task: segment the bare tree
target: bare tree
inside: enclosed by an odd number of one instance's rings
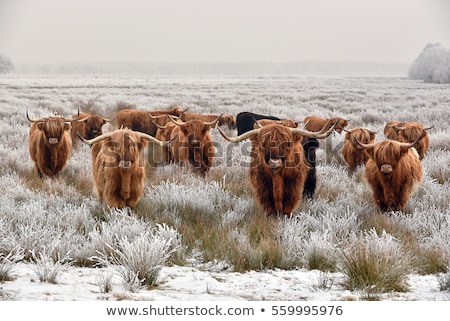
[[[434,44],[428,44],[423,50],[410,67],[408,75],[410,79],[421,79],[426,82],[435,83],[450,83],[450,68],[449,64],[450,58],[450,50],[445,49],[441,44],[438,43]]]

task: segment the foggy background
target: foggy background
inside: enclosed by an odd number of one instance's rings
[[[53,71],[67,72],[83,69],[100,72],[113,68],[117,71],[128,70],[155,72],[171,71],[193,72],[207,70],[212,72],[266,70],[274,72],[312,72],[316,70],[340,72],[352,66],[352,70],[390,70],[395,73],[405,71],[428,43],[440,42],[444,47],[449,48],[450,36],[450,2],[445,0],[271,0],[126,0],[0,0],[0,53],[9,56],[19,71],[38,67]]]

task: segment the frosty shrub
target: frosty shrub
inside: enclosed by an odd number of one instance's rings
[[[17,263],[21,261],[24,257],[23,250],[18,247],[17,246],[14,250],[6,254],[0,253],[0,282],[11,280],[11,272],[17,267]]]
[[[31,270],[33,271],[41,282],[45,282],[55,284],[57,283],[57,277],[64,268],[69,265],[71,260],[69,256],[65,255],[67,256],[61,258],[58,253],[54,253],[54,249],[48,251],[45,247],[41,252],[37,253],[33,250],[31,252],[34,263],[30,265]]]
[[[379,237],[374,228],[365,234],[364,238],[359,238],[352,244],[341,252],[341,260],[342,266],[340,269],[345,277],[345,284],[348,289],[362,291],[363,298],[370,300],[378,300],[383,293],[390,291],[407,291],[407,275],[411,272],[410,265],[410,257],[404,252],[400,243],[390,235],[384,232]]]
[[[166,263],[172,253],[176,250],[178,245],[174,245],[173,237],[177,240],[177,235],[175,235],[163,227],[158,227],[151,231],[147,231],[133,238],[123,236],[119,238],[117,246],[111,246],[111,253],[109,257],[103,254],[98,258],[99,262],[112,267],[123,280],[130,291],[136,291],[139,287],[144,285],[150,287],[156,283],[160,270]]]
[[[437,275],[437,278],[439,286],[440,291],[445,291],[450,292],[450,264],[448,264],[446,273],[441,273]]]

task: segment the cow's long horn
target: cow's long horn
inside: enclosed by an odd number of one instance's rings
[[[166,115],[152,115],[151,112],[147,112],[148,116],[153,120],[157,120],[165,116]]]
[[[174,115],[166,115],[169,117],[170,121],[179,126],[182,126],[186,123],[181,120],[180,119],[176,120],[172,117]]]
[[[291,128],[290,130],[292,134],[298,134],[305,137],[310,138],[323,139],[329,136],[333,131],[335,127],[338,123],[340,121],[336,121],[326,132],[324,127],[320,132],[313,132],[297,128]]]
[[[30,118],[28,114],[28,111],[26,111],[26,115],[28,120],[31,122],[39,122],[43,121],[43,118],[39,118],[33,119],[35,118]]]
[[[244,133],[236,137],[231,137],[227,136],[219,127],[217,128],[222,136],[227,140],[231,142],[236,143],[248,138],[253,135],[257,134],[260,132],[261,128],[251,130]]]
[[[372,148],[374,147],[376,143],[367,144],[361,143],[355,136],[354,140],[355,138],[356,143],[362,147],[363,149],[367,149]]]
[[[154,121],[151,122],[157,127],[161,129],[166,129],[167,128],[167,124],[164,126],[161,125],[156,122],[152,122]]]
[[[219,115],[215,120],[208,122],[204,122],[204,124],[208,126],[215,127],[215,126],[219,120],[223,115],[223,113]]]
[[[101,141],[107,138],[112,136],[115,133],[113,132],[109,132],[102,135],[101,135],[89,140],[82,137],[80,133],[78,131],[77,134],[80,139],[81,140],[88,145],[92,145]]]

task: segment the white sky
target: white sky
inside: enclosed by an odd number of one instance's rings
[[[14,63],[33,62],[217,62],[287,62],[311,60],[322,61],[411,63],[428,43],[440,42],[445,48],[450,48],[450,1],[446,0],[0,0],[0,52],[10,57]]]

